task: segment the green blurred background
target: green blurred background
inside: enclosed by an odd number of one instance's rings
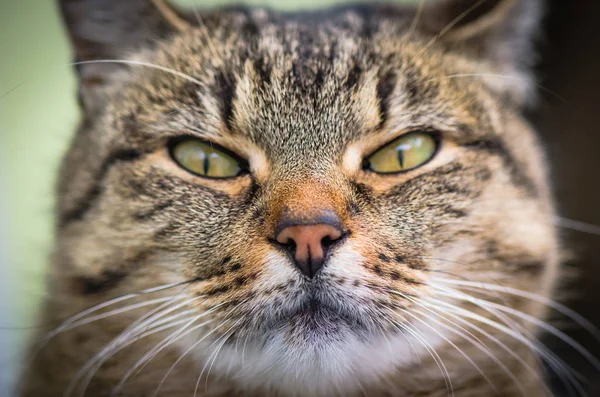
[[[0,348],[0,393],[7,391],[10,379],[14,378],[15,364],[23,361],[17,357],[29,330],[28,326],[34,323],[35,305],[43,294],[43,281],[52,233],[53,184],[59,159],[69,140],[78,117],[75,99],[75,81],[68,65],[70,57],[54,1],[46,0],[34,0],[16,1],[0,0],[0,190],[0,226],[3,231],[0,282]]]

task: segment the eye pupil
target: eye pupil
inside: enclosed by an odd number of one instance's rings
[[[399,147],[397,151],[398,159],[398,161],[401,167],[404,168],[404,153],[403,149]]]

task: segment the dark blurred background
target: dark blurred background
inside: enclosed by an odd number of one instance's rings
[[[598,126],[600,113],[600,0],[551,0],[541,43],[541,61],[538,68],[539,84],[562,97],[566,103],[547,93],[541,92],[539,105],[531,113],[531,118],[537,126],[547,150],[560,216],[600,226],[600,130]],[[563,228],[566,246],[572,253],[572,258],[566,266],[574,271],[575,278],[563,280],[563,297],[568,305],[592,321],[595,325],[600,325],[600,235],[579,232]],[[556,352],[591,381],[589,396],[593,397],[600,396],[600,374],[572,349],[550,340]],[[595,356],[600,357],[600,344],[580,328],[566,326],[567,333],[588,348]]]

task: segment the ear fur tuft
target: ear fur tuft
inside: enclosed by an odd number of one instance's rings
[[[509,95],[521,102],[527,101],[533,93],[533,79],[531,69],[537,60],[534,47],[543,13],[543,0],[441,0],[429,3],[424,9],[420,31],[426,35],[434,37],[440,43],[453,50],[459,51],[492,66],[498,75],[507,76],[505,83]]]

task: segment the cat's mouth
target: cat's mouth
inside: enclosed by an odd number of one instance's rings
[[[323,298],[314,294],[308,294],[293,305],[280,311],[269,319],[267,320],[265,325],[267,329],[295,333],[293,334],[303,333],[306,338],[316,340],[320,340],[340,337],[348,332],[364,334],[368,330],[367,323],[358,314],[353,312]]]
[[[349,325],[353,325],[358,322],[358,319],[349,313],[338,308],[333,308],[316,298],[311,297],[297,309],[292,311],[288,315],[288,321],[299,321],[309,328],[316,328],[320,326],[325,322],[344,322]]]

